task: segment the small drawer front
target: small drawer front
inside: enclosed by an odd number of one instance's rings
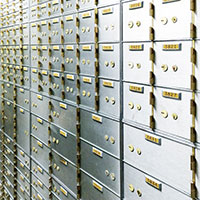
[[[41,180],[42,180],[42,181],[47,188],[49,185],[49,180],[50,176],[45,170],[42,166],[35,162],[36,161],[31,160],[32,169],[31,169],[33,174]]]
[[[158,86],[175,88],[186,89],[190,89],[191,87],[192,63],[191,62],[191,51],[192,43],[189,41],[180,42],[176,41],[177,42],[156,42],[154,48],[155,46],[155,52],[159,52],[160,53],[156,53],[156,63],[154,67],[155,79],[155,84]]]
[[[54,179],[53,180],[53,196],[52,200],[60,200],[58,199],[67,200],[74,200],[77,199],[73,196],[75,195],[69,194],[71,193],[67,190],[69,189],[66,189],[64,185],[60,184]]]
[[[148,84],[150,83],[150,79],[149,75],[151,70],[152,64],[150,60],[150,53],[151,43],[149,42],[147,43],[124,43],[123,46],[124,53],[123,54],[124,58],[123,61],[123,77],[124,81],[128,81],[136,83],[141,83]]]
[[[82,43],[91,43],[95,41],[95,12],[94,10],[90,10],[85,12],[80,12],[79,15],[79,21],[80,19],[79,26],[79,30],[78,28],[80,41]]]
[[[124,12],[123,19],[123,40],[126,41],[149,41],[150,39],[149,34],[150,36],[150,34],[149,30],[152,25],[152,18],[149,14],[151,0],[143,1],[138,0],[129,2],[123,4],[123,14]]]
[[[77,75],[73,74],[66,73],[68,74],[64,74],[64,87],[65,95],[65,99],[73,102],[76,102],[77,98],[78,89],[77,88]]]
[[[80,45],[80,65],[79,63],[80,69],[80,74],[83,75],[90,76],[94,76],[95,74],[95,61],[96,63],[95,54],[96,54],[95,45],[93,44],[89,44],[85,45]]]
[[[76,182],[76,170],[77,170],[75,166],[71,164],[71,162],[62,156],[53,151],[52,153],[53,157],[52,155],[53,173],[53,175],[57,178],[68,188],[75,194],[77,193]]]
[[[49,157],[50,149],[46,146],[40,141],[36,139],[33,137],[31,137],[31,147],[32,147],[31,149],[33,158],[39,162],[47,171],[49,167],[50,162],[49,159]]]
[[[39,117],[35,116],[36,115],[31,114],[31,125],[32,129],[31,130],[31,134],[41,140],[44,144],[48,145],[49,134],[48,131],[49,123]]]
[[[43,182],[41,181],[43,180],[41,180],[32,174],[31,179],[32,179],[32,183],[33,187],[37,188],[38,192],[46,199],[50,198],[49,197],[49,191],[47,187],[49,186],[45,186]]]
[[[82,110],[80,112],[80,124],[81,124],[80,128],[81,138],[90,142],[118,157],[121,155],[119,155],[120,145],[120,126],[119,122],[111,120],[111,119],[92,113]]]
[[[17,116],[17,142],[19,145],[19,146],[23,148],[25,152],[27,152],[29,155],[30,149],[30,134],[29,130],[30,124],[30,113],[22,108],[18,107],[17,108],[16,114]],[[26,122],[26,123],[23,122],[27,121]]]
[[[120,182],[121,184],[120,177],[120,161],[115,158],[103,152],[95,147],[91,146],[85,142],[81,141],[81,168],[91,175],[96,178],[112,190],[116,192],[118,194],[120,194]]]
[[[29,90],[26,89],[22,87],[16,87],[17,89],[17,104],[26,109],[29,109],[30,102],[29,97]]]
[[[31,112],[47,120],[48,120],[49,116],[49,108],[48,110],[49,99],[46,97],[36,93],[33,93],[32,91],[31,96]]]
[[[109,78],[119,80],[120,78],[120,72],[121,68],[120,63],[120,45],[118,44],[99,44],[99,76],[103,78]]]
[[[143,171],[147,172],[153,176],[158,178],[164,182],[180,190],[185,191],[188,195],[190,192],[190,181],[192,178],[192,173],[190,169],[190,158],[192,154],[192,150],[191,147],[187,146],[159,136],[157,136],[149,132],[146,132],[136,128],[130,126],[124,125],[124,158],[125,162],[129,163],[133,166]],[[165,173],[167,170],[167,174]],[[176,150],[179,149],[179,151]]]
[[[147,126],[149,126],[150,122],[151,111],[150,98],[151,87],[150,86],[140,85],[136,84],[124,83],[124,119],[129,121],[138,123],[143,124]]]
[[[190,1],[179,1],[175,0],[177,1],[171,1],[166,3],[162,1],[158,1],[154,3],[156,8],[160,8],[155,13],[155,20],[154,24],[155,32],[155,39],[158,40],[169,40],[173,38],[174,40],[189,39],[190,37],[190,29],[191,15],[189,7],[190,9]]]
[[[71,105],[54,100],[52,100],[52,107],[51,111],[52,121],[53,123],[70,132],[75,134],[76,132],[76,107],[75,107]]]
[[[190,140],[190,129],[192,125],[192,117],[190,113],[191,101],[192,97],[192,93],[190,92],[160,88],[156,88],[154,92],[155,98],[156,98],[155,113],[156,128],[159,130],[176,135],[180,137],[185,138]]]
[[[125,176],[124,174],[125,180],[124,185],[125,199],[130,200],[134,199],[138,200],[142,198],[143,199],[145,200],[159,198],[159,199],[168,200],[168,199],[173,200],[181,199],[185,200],[189,200],[190,198],[191,197],[187,196],[180,192],[172,188],[147,174],[144,173],[126,164],[124,166],[124,170]]]
[[[82,199],[85,200],[93,200],[98,198],[98,199],[115,200],[119,200],[121,199],[105,187],[98,181],[93,179],[87,175],[85,173],[81,172],[81,189]]]
[[[99,92],[99,98],[100,96],[99,105],[99,112],[110,115],[110,116],[114,116],[118,118],[119,118],[120,114],[120,83],[116,81],[112,81],[103,79],[100,79],[99,82],[99,87],[100,85]]]
[[[64,37],[65,43],[76,43],[76,21],[77,15],[75,14],[71,14],[73,15],[68,15],[63,18],[64,22]]]
[[[59,128],[53,125],[51,125],[51,148],[75,164],[76,162],[76,137],[70,133]]]
[[[65,69],[63,69],[67,72],[72,73],[76,73],[77,60],[76,55],[77,45],[65,45],[64,48],[65,48],[65,52],[64,63],[65,67],[64,65]]]
[[[111,42],[109,41],[118,42],[120,39],[120,9],[119,5],[115,5],[115,6],[100,8],[98,12],[99,28],[99,41],[104,42]]]
[[[80,76],[80,101],[81,105],[88,107],[92,109],[96,108],[95,107],[95,78],[91,77],[82,76],[81,78]]]

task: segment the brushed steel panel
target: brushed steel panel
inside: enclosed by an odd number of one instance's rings
[[[29,108],[30,103],[29,94],[30,93],[29,90],[26,89],[22,87],[18,87],[18,85],[16,88],[17,92],[17,96],[16,98],[17,104],[24,108],[28,110]]]
[[[64,61],[65,67],[65,69],[64,70],[70,73],[76,73],[76,68],[77,62],[76,53],[77,45],[71,44],[69,45],[64,45],[65,53]]]
[[[65,95],[65,99],[73,102],[76,102],[77,98],[78,91],[77,86],[77,76],[76,74],[66,73],[64,75],[64,87]]]
[[[154,135],[148,132],[142,131],[142,130],[125,125],[124,128],[124,160],[129,163],[133,166],[141,170],[146,172],[168,184],[180,190],[184,191],[188,194],[190,194],[190,182],[192,178],[192,173],[190,170],[190,157],[192,154],[192,148],[188,146],[173,141],[165,138]],[[153,143],[151,140],[157,141]],[[152,138],[148,139],[145,138]]]
[[[185,195],[182,193],[172,188],[149,175],[138,170],[126,164],[124,166],[125,180],[124,184],[125,198],[127,200],[136,199],[144,199],[144,200],[157,198],[165,200],[169,199],[171,200],[175,200],[179,199],[188,200],[190,199],[190,197]],[[161,185],[161,191],[153,187],[144,181],[147,177],[151,180],[152,180]],[[131,191],[133,186],[133,192],[130,191],[131,188]]]
[[[153,1],[149,0],[145,1],[137,0],[135,1],[128,2],[123,4],[123,14],[124,12],[123,19],[123,40],[126,41],[148,41],[149,39],[149,28],[151,27],[152,23],[152,19],[149,15],[150,3]],[[141,7],[137,7],[134,9],[132,8],[136,7],[134,5],[138,4],[141,3]]]
[[[43,181],[32,174],[31,178],[32,182],[32,187],[38,188],[37,189],[37,191],[45,198],[43,199],[48,199],[49,197],[49,191],[47,187],[49,186],[47,185],[46,187],[43,182]]]
[[[78,32],[79,32],[80,43],[91,43],[95,41],[95,11],[93,10],[89,10],[87,11],[81,12],[80,11],[78,16],[80,21],[79,24]]]
[[[149,84],[150,80],[149,73],[151,70],[151,62],[149,58],[150,53],[151,43],[147,42],[143,43],[124,43],[123,46],[123,52],[124,50],[123,57],[123,79],[126,81],[134,82],[136,83],[140,83]],[[139,49],[137,50],[133,49],[138,47]],[[139,48],[142,47],[141,49]]]
[[[95,55],[95,45],[93,44],[88,44],[84,45],[80,45],[79,49],[80,51],[80,65],[79,63],[80,69],[80,75],[85,75],[94,76],[95,74],[95,60],[96,62]]]
[[[76,22],[77,14],[72,14],[64,16],[63,21],[64,19],[64,42],[67,43],[76,43]],[[69,5],[70,4],[71,4],[69,0],[69,2],[65,1],[65,3]]]
[[[42,166],[43,167],[47,170],[48,170],[50,162],[48,158],[49,158],[50,149],[46,146],[40,141],[32,137],[31,138],[31,150],[33,158],[39,162]]]
[[[94,113],[91,113],[87,111],[81,110],[80,113],[80,124],[81,124],[80,128],[81,138],[88,141],[110,153],[118,157],[119,159],[120,155],[120,123],[112,120],[110,119]]]
[[[155,118],[156,124],[156,128],[159,130],[167,132],[183,138],[190,139],[190,128],[192,125],[192,117],[190,114],[190,101],[192,98],[192,93],[190,92],[186,92],[182,91],[158,88],[154,89],[154,93],[156,100]],[[180,95],[180,99],[166,98],[163,96],[163,92],[169,92],[174,93]],[[174,116],[173,115],[177,116],[177,119],[172,117]]]
[[[64,57],[61,57],[61,52],[63,47],[60,45],[52,45],[48,47],[51,49],[51,54],[49,58],[49,62],[51,63],[51,69],[53,70],[60,71],[61,69],[61,64],[63,61]],[[55,30],[60,30],[57,28],[55,28]]]
[[[65,186],[61,184],[59,184],[54,178],[53,181],[53,193],[52,191],[53,195],[52,200],[61,200],[59,199],[66,200],[75,200],[74,196],[71,195],[69,189],[65,188]]]
[[[81,76],[80,79],[80,104],[91,108],[94,109],[95,103],[95,78],[86,76]]]
[[[53,151],[52,152],[52,162],[53,168],[52,166],[53,175],[57,178],[71,191],[75,194],[77,193],[76,182],[76,168],[74,165],[73,166],[69,160],[58,154]]]
[[[182,88],[190,89],[191,87],[191,81],[192,67],[190,51],[191,51],[192,43],[191,41],[181,41],[183,42],[175,41],[171,42],[167,41],[168,42],[157,42],[155,43],[155,47],[156,55],[156,63],[154,67],[155,76],[156,76],[155,80],[155,84],[158,86],[177,88],[184,89]],[[174,51],[167,51],[162,47],[165,45],[178,45],[176,44],[180,45],[180,50]]]
[[[76,107],[69,104],[63,103],[59,101],[53,100],[52,101],[52,108],[51,112],[52,120],[53,123],[70,132],[75,134],[76,132]]]
[[[49,113],[48,106],[49,99],[47,97],[39,95],[40,94],[35,93],[31,93],[31,111],[35,114],[39,116],[44,118],[44,119],[48,120]]]
[[[81,176],[81,185],[82,185],[81,189],[82,199],[85,200],[93,200],[97,198],[99,199],[114,200],[119,200],[120,198],[115,195],[115,194],[110,191],[105,187],[103,186],[101,182],[97,181],[94,179],[93,179],[84,173],[82,171]],[[94,185],[98,187],[100,190],[97,189]]]
[[[99,26],[99,41],[102,42],[111,42],[109,41],[115,42],[119,42],[120,38],[120,9],[119,5],[114,5],[116,6],[112,6],[101,8],[100,8],[98,12]]]
[[[104,184],[119,195],[120,193],[120,182],[121,184],[120,177],[120,164],[119,160],[118,160],[104,152],[82,141],[81,142],[81,168],[103,183]]]
[[[151,88],[150,86],[141,85],[128,83],[124,83],[124,119],[130,120],[130,121],[143,124],[147,126],[149,126],[149,122],[151,114],[151,106],[149,103]],[[137,88],[142,92],[137,92],[137,89],[136,91],[131,89],[133,86],[133,88]]]
[[[48,145],[48,141],[49,137],[48,129],[49,123],[36,116],[31,114],[31,134],[41,140],[44,144]]]
[[[53,125],[50,126],[51,132],[51,148],[75,164],[76,162],[76,137],[73,135],[72,135],[66,131],[63,130]]]
[[[118,44],[99,44],[99,75],[100,77],[114,79],[119,80],[120,78],[120,72],[121,68],[120,61],[121,60],[120,55],[120,45]]]
[[[64,14],[69,13],[77,12],[76,11],[76,0],[66,0],[65,2],[64,0],[64,5],[63,6],[64,10]]]
[[[155,7],[160,9],[157,9],[157,12],[155,12],[155,23],[154,21],[155,29],[155,39],[158,40],[169,40],[174,39],[172,40],[183,39],[189,39],[190,37],[190,31],[191,13],[189,7],[190,9],[190,2],[186,0],[182,1],[172,1],[168,3],[164,3],[160,1],[155,2]]]
[[[19,107],[18,106],[16,111],[17,119],[17,142],[24,150],[26,152],[29,154],[30,152],[30,133],[29,129],[30,125],[30,113],[27,111]],[[26,122],[26,123],[23,122],[27,121]]]
[[[99,88],[100,86],[99,93],[99,98],[100,96],[99,105],[99,112],[101,112],[112,116],[119,117],[120,115],[120,83],[116,81],[112,81],[104,79],[100,79],[99,82]]]
[[[31,170],[33,174],[41,180],[43,180],[41,181],[45,184],[44,185],[48,187],[49,185],[49,180],[50,176],[45,170],[42,166],[35,162],[36,161],[31,160],[31,164],[32,168]]]

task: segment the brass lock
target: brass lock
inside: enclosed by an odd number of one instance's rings
[[[161,111],[162,116],[165,118],[169,117],[168,116],[168,112],[166,110],[162,110],[164,111]]]
[[[141,26],[141,22],[139,21],[137,21],[136,24],[139,28]]]
[[[161,67],[165,73],[168,69],[168,66],[165,64],[164,63]]]
[[[112,61],[111,60],[110,65],[113,69],[115,67],[115,63],[116,62]]]
[[[115,174],[113,173],[111,173],[110,176],[111,180],[114,181],[116,180]]]
[[[136,66],[139,70],[141,68],[141,64],[139,63],[137,63]]]
[[[176,23],[178,19],[176,19],[178,18],[174,16],[173,18],[172,16],[172,22],[175,23]]]
[[[137,192],[138,196],[141,197],[142,195],[141,191],[138,189]]]
[[[133,21],[129,21],[128,26],[130,29],[133,28],[134,24]]]
[[[110,175],[108,174],[110,174],[108,170],[105,170],[105,175],[108,176]]]
[[[90,97],[91,95],[90,91],[89,93],[88,91],[87,96]]]
[[[161,20],[161,22],[164,26],[165,25],[168,23],[168,19],[165,17],[164,16]]]
[[[174,113],[173,112],[172,116],[174,120],[177,120],[178,119],[178,115]]]
[[[105,98],[106,103],[107,102],[109,102],[109,97],[107,95]]]
[[[104,136],[104,137],[107,142],[109,140],[109,136],[107,135]]]
[[[115,100],[113,96],[110,100],[111,100],[111,104],[114,105],[115,104]]]
[[[113,144],[115,143],[115,138],[114,137],[110,137],[110,141],[112,145]]]
[[[132,153],[134,150],[134,148],[132,144],[131,144],[129,145],[128,146],[129,149]]]
[[[141,109],[141,105],[137,104],[136,106],[138,111],[142,110]]]
[[[175,73],[178,69],[178,66],[174,65],[173,64],[172,68]]]
[[[84,96],[86,96],[86,91],[84,89],[82,92],[83,97]]]
[[[138,147],[137,150],[137,154],[140,155],[141,155],[142,152],[141,151]]]
[[[131,102],[128,103],[130,109],[133,109],[134,108],[134,104]]]
[[[128,66],[130,69],[133,69],[134,65],[131,61],[130,63],[129,61]]]

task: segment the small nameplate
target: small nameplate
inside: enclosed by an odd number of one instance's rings
[[[153,187],[161,191],[161,185],[162,187],[161,183],[151,178],[146,176],[145,178],[145,182],[152,186]]]
[[[130,85],[129,88],[129,90],[134,92],[143,93],[144,91],[144,87],[140,87],[132,85]]]
[[[143,2],[137,2],[139,3],[134,3],[129,5],[129,10],[131,10],[141,8],[143,7]]]
[[[93,181],[93,187],[94,187],[101,192],[103,192],[103,187],[95,181]]]
[[[163,51],[177,51],[181,50],[181,44],[164,44],[163,47]]]
[[[97,115],[93,114],[92,117],[93,120],[98,122],[102,123],[102,117],[101,117]]]
[[[145,134],[145,138],[146,140],[156,144],[161,145],[161,139],[151,135],[147,134]]]
[[[103,152],[93,147],[92,150],[93,153],[100,157],[103,157]]]
[[[176,93],[165,91],[163,91],[162,94],[163,97],[168,98],[174,99],[181,100],[181,93]]]
[[[129,48],[130,51],[143,51],[144,49],[144,45],[130,45]]]

